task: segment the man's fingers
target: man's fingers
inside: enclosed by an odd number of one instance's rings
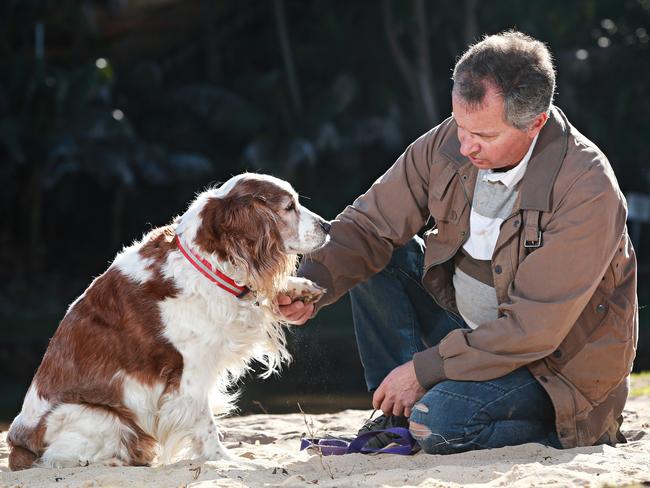
[[[404,414],[404,410],[403,406],[399,403],[395,403],[393,406],[393,415],[397,416],[401,416]]]
[[[392,414],[396,416],[400,416],[404,415],[404,409],[405,405],[402,403],[401,399],[397,398],[395,402],[393,404],[392,410]]]
[[[314,311],[314,304],[306,304],[299,300],[293,300],[289,297],[285,295],[278,295],[277,298],[280,312],[287,321],[295,325],[302,325],[311,317]],[[287,304],[283,304],[283,302],[288,302]]]
[[[296,300],[285,305],[280,304],[279,308],[281,312],[285,317],[292,318],[296,318],[302,315],[306,306],[301,300]]]
[[[383,382],[374,393],[373,396],[372,403],[373,407],[375,410],[380,409],[380,405],[381,406],[384,399],[385,393],[384,395]]]
[[[314,304],[309,304],[305,306],[304,311],[303,318],[307,319],[312,317],[311,316],[313,315],[315,307]]]
[[[381,411],[386,415],[392,415],[394,406],[393,402],[387,397],[386,396],[380,406]]]
[[[293,301],[291,297],[287,295],[283,294],[277,296],[277,299],[278,305],[284,306],[286,305],[290,305]]]
[[[306,321],[310,319],[313,313],[314,307],[312,303],[304,308],[302,312],[300,312],[298,316],[292,319],[291,321],[293,325],[303,325]]]

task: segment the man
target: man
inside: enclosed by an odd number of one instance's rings
[[[534,442],[561,448],[625,441],[619,431],[637,339],[636,259],[626,231],[626,204],[606,157],[568,122],[564,114],[552,104],[556,76],[547,46],[521,33],[511,31],[487,37],[467,50],[454,67],[452,96],[453,116],[416,140],[380,179],[332,222],[330,243],[302,263],[299,273],[327,288],[328,292],[316,308],[332,302],[350,289],[357,341],[374,407],[384,413],[361,430],[406,424],[424,451],[437,454]],[[281,310],[288,320],[301,325],[316,312],[314,307],[280,296]],[[416,235],[431,216],[435,224],[421,239]]]

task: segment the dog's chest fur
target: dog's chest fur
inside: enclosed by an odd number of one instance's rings
[[[161,334],[183,357],[183,367],[178,390],[169,391],[164,384],[136,388],[139,394],[135,394],[133,381],[125,383],[125,398],[127,404],[141,420],[147,417],[154,404],[163,409],[164,403],[180,403],[178,408],[186,408],[193,404],[191,410],[204,409],[209,401],[216,412],[229,409],[229,400],[225,394],[225,387],[244,373],[253,358],[261,359],[266,353],[278,354],[281,346],[273,341],[274,319],[268,306],[257,304],[254,296],[250,295],[240,299],[219,288],[190,266],[179,252],[170,252],[155,274],[171,281],[178,293],[157,303],[162,327]],[[115,264],[121,272],[133,279],[150,278],[151,262],[145,259],[138,259],[138,247],[134,246],[122,252]]]

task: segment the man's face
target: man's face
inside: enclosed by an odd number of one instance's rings
[[[519,163],[528,150],[532,141],[542,128],[547,118],[547,114],[540,114],[528,130],[520,130],[506,123],[504,119],[504,102],[502,97],[493,87],[488,87],[483,103],[480,107],[470,107],[456,95],[452,93],[453,116],[458,126],[457,135],[461,145],[460,150],[461,154],[469,159],[473,165],[480,169],[510,169]]]

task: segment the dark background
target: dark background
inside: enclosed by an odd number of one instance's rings
[[[246,170],[270,173],[292,181],[311,209],[330,219],[381,175],[412,140],[449,115],[452,65],[467,45],[484,35],[515,27],[549,44],[558,68],[556,101],[572,122],[608,155],[624,192],[650,193],[648,138],[650,131],[650,0],[510,1],[447,0],[359,1],[276,0],[272,1],[150,0],[59,1],[3,0],[0,4],[0,364],[0,422],[12,420],[46,346],[69,303],[85,289],[93,277],[102,273],[120,248],[183,211],[197,190]],[[249,376],[243,383],[242,411],[296,411],[298,402],[309,412],[369,406],[356,349],[347,298],[325,310],[305,328],[290,333],[290,348],[296,358],[280,379],[264,381]],[[640,347],[635,370],[650,369],[650,317],[645,307],[650,300],[650,231],[647,224],[632,225],[639,259]]]

